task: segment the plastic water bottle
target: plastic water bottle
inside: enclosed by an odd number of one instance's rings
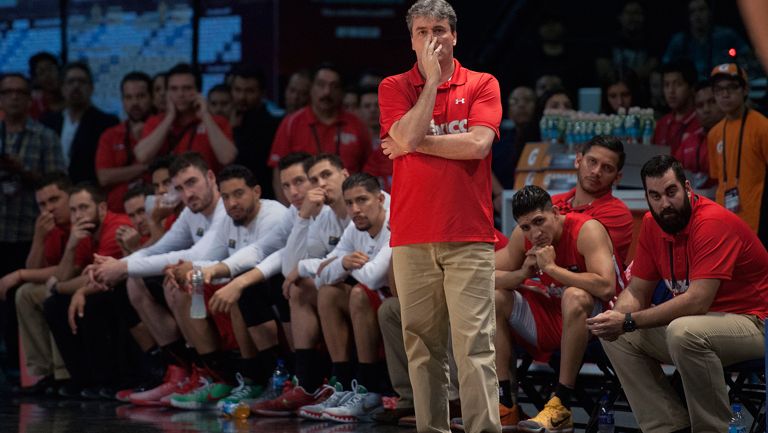
[[[290,380],[290,375],[285,365],[285,363],[282,359],[278,359],[277,364],[272,376],[272,383],[273,389],[278,390],[282,390],[284,383]]]
[[[190,317],[193,319],[203,319],[207,317],[204,298],[204,283],[202,270],[199,266],[195,266],[191,275],[192,297],[190,312]]]
[[[728,429],[728,433],[746,433],[747,429],[742,416],[742,405],[739,403],[733,403],[731,407],[733,415],[729,422]]]
[[[241,420],[247,419],[250,414],[250,408],[248,404],[244,402],[231,403],[227,403],[222,406],[220,413],[220,415],[226,418]]]
[[[599,404],[598,425],[598,433],[614,433],[615,428],[614,417],[614,413],[612,407],[610,406],[608,396],[604,395],[601,399]]]

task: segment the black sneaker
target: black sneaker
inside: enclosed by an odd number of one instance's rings
[[[98,387],[91,387],[83,389],[80,393],[80,396],[85,399],[92,400],[98,400],[102,398],[100,394],[100,388]]]
[[[373,414],[372,418],[376,423],[388,425],[398,425],[401,418],[408,416],[414,415],[415,413],[413,408],[395,408],[397,409],[386,410]]]
[[[72,399],[77,399],[81,398],[81,391],[83,391],[82,387],[79,386],[70,382],[63,385],[58,388],[58,395],[65,398]]]
[[[45,376],[39,380],[34,385],[27,387],[22,387],[19,392],[23,395],[32,396],[44,395],[47,389],[55,385],[55,381],[53,376]]]

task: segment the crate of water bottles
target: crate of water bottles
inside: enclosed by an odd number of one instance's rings
[[[575,150],[578,145],[586,142],[596,135],[612,135],[621,138],[625,143],[651,145],[655,123],[653,108],[632,107],[628,109],[620,108],[618,113],[610,115],[570,110],[554,109],[546,109],[539,124],[542,141],[565,144],[569,152]]]

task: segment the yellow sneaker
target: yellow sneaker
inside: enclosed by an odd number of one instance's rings
[[[543,410],[534,417],[528,420],[522,421],[518,423],[518,431],[536,433],[569,433],[573,432],[573,427],[571,411],[564,406],[558,397],[553,396],[546,404]]]

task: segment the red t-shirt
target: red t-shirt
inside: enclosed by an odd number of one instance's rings
[[[682,142],[673,155],[682,164],[685,169],[690,171],[695,175],[691,182],[694,188],[708,188],[716,185],[716,180],[709,178],[709,155],[707,139],[707,133],[702,126],[692,134],[686,134]]]
[[[689,135],[694,134],[701,126],[695,113],[695,110],[692,110],[679,121],[675,119],[675,113],[671,112],[659,119],[654,132],[653,139],[653,144],[670,146],[670,153],[674,155],[681,142]]]
[[[346,169],[351,173],[361,172],[370,153],[371,143],[370,133],[368,129],[357,116],[342,109],[334,123],[330,124],[324,124],[318,120],[311,107],[307,106],[285,117],[281,122],[275,135],[268,164],[274,168],[282,157],[294,152],[306,152],[310,154],[327,153],[335,154],[340,156]]]
[[[494,228],[495,235],[496,237],[496,241],[494,246],[494,250],[497,251],[504,249],[508,244],[509,243],[509,239],[500,231]]]
[[[674,296],[686,292],[691,281],[702,279],[718,279],[722,282],[708,311],[755,315],[762,319],[768,317],[768,254],[754,232],[736,215],[710,200],[694,194],[691,219],[683,231],[673,236],[662,231],[649,212],[644,217],[632,270],[633,275],[645,280],[656,281],[663,279]],[[670,260],[671,251],[675,258]]]
[[[44,256],[46,266],[55,266],[60,262],[64,252],[64,250],[70,234],[69,227],[63,228],[56,226],[50,231],[49,231],[44,240]]]
[[[112,168],[125,167],[135,163],[135,158],[133,155],[133,151],[138,141],[128,131],[126,121],[108,129],[101,135],[97,149],[95,162],[96,170]],[[145,181],[144,176],[140,176],[131,181],[112,185],[109,189],[107,196],[107,202],[109,210],[118,213],[124,213],[124,196],[127,191],[134,182]]]
[[[77,247],[77,252],[76,257],[82,257],[82,259],[76,258],[76,264],[80,267],[84,267],[93,262],[93,254],[113,257],[118,259],[122,257],[122,251],[116,239],[116,232],[119,227],[123,225],[132,226],[130,218],[124,214],[119,214],[108,211],[101,225],[101,230],[99,238],[88,237],[81,240]]]
[[[602,223],[611,237],[615,254],[618,262],[623,266],[628,255],[633,235],[633,216],[623,201],[615,197],[610,193],[596,199],[592,203],[574,208],[571,204],[576,192],[575,187],[571,191],[553,196],[552,203],[559,208],[563,215],[571,212],[582,213],[595,219]]]
[[[214,173],[217,173],[222,167],[215,155],[210,143],[209,137],[205,126],[199,119],[193,122],[183,125],[174,122],[166,139],[157,156],[170,154],[179,155],[189,151],[199,152],[203,158]],[[163,120],[165,114],[158,114],[147,119],[142,132],[142,139],[150,134]],[[231,127],[228,121],[224,117],[216,115],[211,115],[214,121],[228,139],[233,140],[233,135]]]
[[[388,158],[383,152],[380,147],[381,139],[378,137],[372,137],[372,151],[363,169],[363,171],[378,178],[383,188],[387,193],[391,192],[393,168],[393,161]]]
[[[391,214],[391,246],[438,242],[494,242],[492,193],[491,188],[491,153],[481,160],[454,160],[412,152],[394,160]],[[455,71],[451,79],[438,87],[433,115],[432,135],[464,133],[474,126],[490,127],[498,137],[502,111],[498,81],[490,74],[475,72],[464,68],[454,59]],[[425,84],[417,65],[407,72],[386,78],[379,87],[381,138],[386,137],[393,124],[404,116],[416,103]]]

